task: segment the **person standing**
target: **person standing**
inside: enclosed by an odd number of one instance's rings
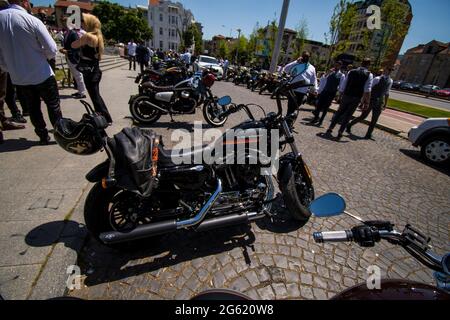
[[[142,73],[144,72],[144,68],[148,68],[149,64],[150,56],[149,49],[145,46],[143,42],[140,42],[139,45],[136,50],[136,57],[137,61],[140,66],[140,72]]]
[[[326,135],[331,136],[334,128],[341,121],[341,126],[338,133],[337,140],[341,139],[346,128],[350,120],[360,103],[366,107],[369,103],[373,80],[373,75],[368,69],[372,61],[368,58],[363,60],[361,67],[350,71],[344,81],[342,88],[342,97],[339,109],[335,114],[327,131],[326,130]]]
[[[391,68],[384,70],[379,70],[382,75],[374,78],[372,88],[370,102],[369,106],[362,111],[361,115],[350,123],[347,128],[347,132],[351,135],[351,128],[357,123],[362,121],[367,118],[371,111],[372,112],[372,116],[369,128],[366,134],[365,139],[372,139],[372,134],[376,125],[381,114],[385,109],[387,105],[391,88],[392,88],[393,80],[390,76],[392,69]]]
[[[133,63],[133,69],[135,72],[136,68],[136,53],[137,45],[132,38],[131,40],[128,44],[127,49],[128,49],[129,65],[129,70],[131,70]]]
[[[57,83],[52,69],[47,61],[55,58],[57,51],[57,46],[42,22],[28,13],[31,8],[29,0],[10,0],[10,7],[0,11],[0,62],[0,68],[9,73],[13,84],[20,87],[21,93],[27,102],[31,121],[40,140],[40,144],[45,145],[49,144],[50,139],[41,110],[41,97],[46,104],[50,120],[53,126],[62,116]]]
[[[16,103],[16,88],[13,84],[11,78],[9,74],[7,74],[6,96],[4,100],[6,103],[12,115],[11,121],[18,123],[27,123],[27,121],[23,116]],[[21,105],[23,110],[27,111],[26,107],[25,102],[22,98]]]
[[[182,59],[185,64],[186,68],[189,69],[191,62],[191,56],[192,56],[190,52],[187,49],[186,52],[182,55]]]
[[[86,87],[94,107],[95,111],[103,115],[110,125],[112,123],[112,119],[104,101],[100,94],[100,87],[99,87],[102,76],[102,72],[99,65],[104,49],[104,41],[101,29],[101,24],[98,18],[94,15],[82,13],[82,27],[86,32],[82,37],[71,44],[72,48],[76,49],[80,49],[80,61],[77,66],[77,69],[82,73]]]
[[[223,63],[223,79],[226,79],[227,74],[229,66],[229,61],[226,57]]]
[[[310,54],[308,51],[304,51],[301,56],[297,60],[286,65],[282,71],[288,74],[292,77],[291,83],[295,83],[303,80],[307,84],[312,84],[314,88],[313,90],[315,94],[318,89],[318,85],[316,71],[315,67],[309,63],[310,58]],[[305,103],[307,93],[310,91],[310,87],[302,87],[294,90],[296,100],[289,99],[288,104],[288,114],[294,113],[301,105]]]
[[[316,123],[320,126],[322,126],[324,120],[335,97],[340,87],[341,89],[345,79],[345,75],[341,71],[342,65],[342,61],[336,61],[334,67],[329,74],[321,78],[319,89],[318,92],[319,94],[316,108],[313,113],[314,117],[311,122],[312,124]],[[320,116],[321,111],[322,115]]]
[[[71,45],[74,41],[78,40],[85,31],[78,30],[71,28],[65,33],[63,41],[63,48],[59,49],[61,53],[65,54],[67,63],[69,67],[71,73],[75,80],[77,92],[71,95],[76,99],[86,98],[86,89],[82,73],[75,68],[78,63],[80,58],[79,49],[73,49]],[[67,17],[63,17],[63,22],[67,21]]]

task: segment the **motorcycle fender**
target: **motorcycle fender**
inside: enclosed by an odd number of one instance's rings
[[[109,168],[109,160],[106,160],[106,161],[100,164],[95,167],[89,172],[86,174],[86,178],[89,182],[93,183],[100,182],[103,178],[107,177]]]
[[[130,106],[136,98],[140,96],[137,94],[135,95],[131,95],[128,103],[129,103]]]
[[[284,183],[285,185],[289,179],[292,175],[294,170],[299,170],[303,178],[313,186],[312,176],[310,170],[300,155],[295,156],[293,153],[288,153],[290,154],[285,155],[280,158],[279,170],[277,174],[277,178],[280,184]]]

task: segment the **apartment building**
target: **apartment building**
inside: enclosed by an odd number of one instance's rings
[[[187,9],[179,2],[175,2],[163,0],[150,0],[148,10],[148,22],[153,31],[153,38],[150,42],[150,46],[156,49],[160,49],[166,51],[171,50],[178,51],[181,45],[183,32],[192,24],[195,23],[194,17],[191,11]]]

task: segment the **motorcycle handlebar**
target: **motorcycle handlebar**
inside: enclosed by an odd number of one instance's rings
[[[352,231],[348,230],[344,230],[342,231],[335,231],[315,232],[313,233],[313,237],[315,241],[315,242],[319,243],[332,242],[343,242],[352,241],[353,239],[353,235]]]

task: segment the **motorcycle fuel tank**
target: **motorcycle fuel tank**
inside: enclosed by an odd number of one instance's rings
[[[159,100],[160,101],[166,102],[170,102],[174,94],[173,92],[160,92],[155,94],[155,99]]]

